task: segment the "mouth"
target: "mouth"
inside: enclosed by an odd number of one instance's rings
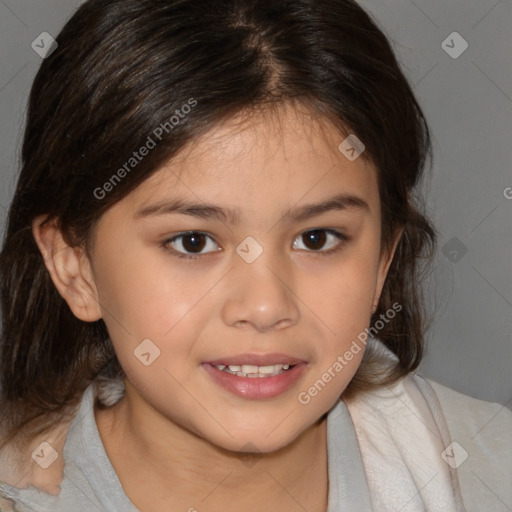
[[[214,366],[219,370],[225,373],[238,376],[238,377],[255,378],[265,378],[274,377],[292,369],[296,365],[290,364],[277,364],[260,366],[256,365],[226,365],[220,364]]]
[[[267,354],[263,355],[245,354],[202,363],[203,368],[218,385],[231,393],[244,398],[260,399],[276,397],[291,388],[298,380],[308,364],[303,360],[282,354]]]

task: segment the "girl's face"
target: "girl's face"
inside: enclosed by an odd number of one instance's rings
[[[248,444],[265,453],[286,446],[332,407],[357,370],[364,352],[350,347],[368,325],[383,284],[390,258],[380,258],[380,206],[376,170],[362,156],[351,162],[338,148],[344,137],[324,123],[321,129],[311,117],[285,106],[278,115],[252,118],[249,127],[233,121],[220,126],[175,158],[105,214],[96,228],[90,266],[101,311],[120,362],[129,377],[127,396],[135,410],[148,421],[175,426],[195,434],[217,446],[232,450],[247,449]]]

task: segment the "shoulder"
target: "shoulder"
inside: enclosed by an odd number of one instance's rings
[[[460,452],[459,459],[453,464],[460,464],[460,472],[466,473],[469,479],[476,485],[483,486],[485,481],[492,488],[501,487],[499,483],[508,480],[506,493],[508,501],[507,505],[512,507],[512,451],[512,411],[503,405],[496,403],[480,400],[464,394],[429,379],[422,379],[430,384],[435,393],[450,433],[455,449],[454,454]],[[422,378],[417,378],[420,387]]]
[[[49,494],[55,494],[59,492],[59,484],[63,477],[64,469],[64,462],[62,454],[69,428],[72,420],[68,419],[56,425],[46,432],[34,438],[20,446],[16,443],[12,443],[5,446],[0,450],[0,493],[1,496],[3,486],[11,488],[24,488],[33,486]]]
[[[15,512],[14,505],[14,503],[10,500],[8,500],[4,498],[0,495],[0,511],[3,512]]]
[[[426,381],[434,390],[446,417],[456,425],[458,429],[462,429],[475,436],[487,429],[499,434],[503,428],[508,429],[509,436],[512,435],[512,411],[505,406],[498,403],[481,400],[462,393],[428,378],[416,376],[414,378],[416,382]]]
[[[70,437],[69,433],[81,420],[80,416],[84,411],[84,401],[88,394],[87,389],[78,404],[72,407],[64,419],[52,426],[49,430],[25,443],[20,447],[13,443],[4,446],[0,452],[0,511],[11,510],[12,504],[16,504],[15,510],[32,510],[29,506],[42,503],[51,504],[53,508],[43,508],[58,510],[53,505],[62,495],[62,485],[65,479],[66,470],[69,470],[70,462],[66,456],[66,449]]]
[[[425,482],[430,478],[435,482],[445,481],[445,490],[450,488],[455,501],[462,500],[467,512],[486,510],[512,510],[512,411],[499,404],[480,400],[464,394],[434,381],[412,373],[391,386],[367,392],[361,392],[345,401],[353,419],[362,453],[372,470],[388,463],[388,469],[396,472],[400,469],[398,464],[407,466],[417,480],[428,466],[430,472]],[[421,470],[415,467],[418,460],[423,460]],[[433,504],[438,494],[437,490],[432,496]],[[385,483],[387,478],[384,474],[379,477]]]
[[[421,388],[428,389],[426,383],[434,392],[436,396],[429,396],[427,391],[425,398],[434,409],[436,398],[451,435],[452,441],[462,440],[468,445],[466,451],[471,450],[474,457],[478,456],[487,458],[492,455],[510,465],[512,475],[512,411],[503,405],[497,403],[480,400],[462,393],[429,379],[418,376],[413,376],[415,383]]]
[[[469,511],[475,502],[488,510],[512,509],[512,411],[501,404],[480,400],[462,393],[429,379],[414,375],[410,378],[422,392],[425,399],[441,426],[444,421],[450,438],[440,456],[457,474],[462,494]]]
[[[59,437],[44,437],[46,444],[34,450],[32,445],[24,454],[10,453],[8,460],[4,457],[4,464],[0,463],[0,496],[4,501],[0,501],[0,511],[12,503],[18,512],[62,512],[91,510],[91,506],[96,510],[136,510],[126,497],[106,454],[97,429],[94,411],[96,401],[107,407],[116,403],[123,394],[124,388],[118,381],[108,382],[94,381],[83,393],[79,406],[67,423],[58,426]],[[40,468],[37,457],[39,453],[45,462],[49,454],[53,456]],[[16,468],[16,476],[13,476],[13,468]],[[39,440],[32,443],[36,446]]]

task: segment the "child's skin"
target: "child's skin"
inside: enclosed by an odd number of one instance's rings
[[[186,511],[193,507],[199,511],[326,511],[328,492],[325,413],[331,409],[359,366],[363,350],[306,406],[297,401],[299,392],[307,390],[369,324],[372,311],[376,308],[392,254],[380,258],[380,206],[376,170],[362,156],[351,163],[337,148],[344,137],[325,122],[320,130],[314,119],[288,106],[277,116],[255,116],[243,126],[233,120],[220,126],[178,156],[105,214],[95,229],[91,259],[67,246],[53,226],[42,229],[34,221],[34,234],[57,288],[77,317],[87,322],[104,318],[120,362],[129,376],[125,397],[112,408],[94,412],[107,453],[129,498],[143,511]],[[280,353],[303,361],[302,372],[288,390],[272,398],[256,399],[238,396],[218,385],[201,363],[249,353],[254,354]],[[240,224],[173,213],[134,220],[134,212],[170,197],[240,209]],[[328,200],[339,194],[355,195],[370,207],[330,211],[299,221],[281,219],[286,210]],[[179,259],[160,246],[166,240],[188,230],[208,232],[202,256],[195,260]],[[300,234],[318,228],[338,230],[351,238],[337,253],[322,253],[342,243],[327,232],[325,242],[311,240]],[[144,366],[132,353],[143,339],[151,339],[162,353],[150,366]],[[254,238],[264,251],[253,263],[246,263],[235,250],[248,235]],[[249,442],[264,455],[252,466],[243,463],[239,451]],[[183,252],[182,240],[173,243],[174,249]]]

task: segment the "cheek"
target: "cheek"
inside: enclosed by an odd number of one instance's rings
[[[319,345],[317,354],[318,366],[311,385],[318,379],[318,387],[325,386],[328,390],[322,391],[320,401],[327,401],[335,399],[337,394],[342,392],[359,367],[366,346],[367,332],[370,322],[376,285],[377,265],[376,248],[362,244],[353,248],[329,268],[324,269],[323,274],[306,274],[307,281],[304,287],[304,294],[308,290],[307,300],[318,319],[323,331],[323,342]],[[310,390],[314,394],[319,391],[314,388]]]
[[[96,280],[105,321],[108,327],[124,336],[128,332],[134,337],[160,339],[167,336],[178,323],[191,311],[196,308],[202,297],[215,285],[215,280],[204,273],[192,272],[169,261],[170,257],[154,248],[150,250],[135,250],[125,251],[123,258],[113,258],[111,253],[101,258],[101,266],[97,267]]]
[[[376,285],[376,259],[368,252],[354,248],[338,259],[333,259],[332,264],[317,265],[303,271],[303,280],[300,291],[306,299],[308,304],[328,325],[332,324],[335,331],[365,327],[370,317]]]

